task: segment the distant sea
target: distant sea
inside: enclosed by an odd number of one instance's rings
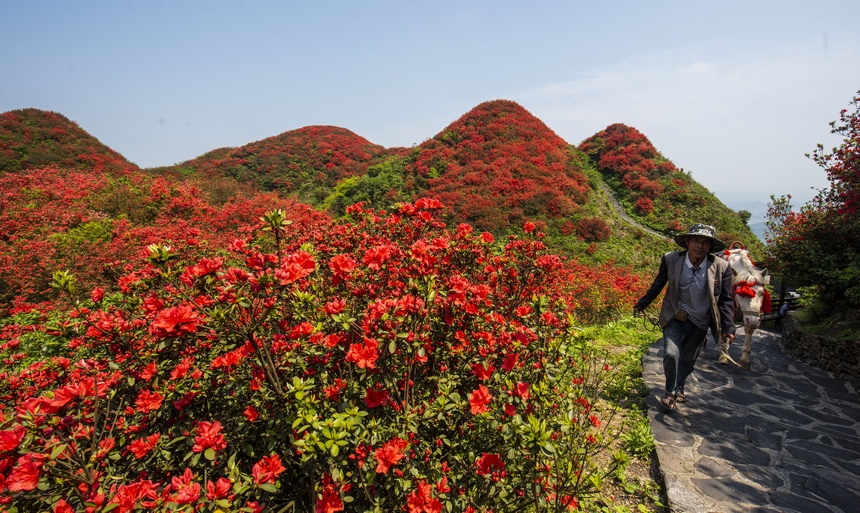
[[[745,210],[751,213],[748,225],[756,236],[763,242],[765,241],[765,235],[768,205],[771,203],[770,194],[758,192],[742,192],[726,191],[714,193],[726,206],[736,211]],[[810,201],[814,194],[810,192],[805,195],[799,194],[792,194],[791,203],[794,211],[798,210],[800,206]]]

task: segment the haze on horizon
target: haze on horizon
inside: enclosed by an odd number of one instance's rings
[[[338,125],[385,147],[418,145],[485,100],[506,99],[519,103],[569,143],[575,144],[616,122],[636,127],[668,158],[725,201],[767,201],[770,195],[792,194],[800,203],[828,184],[825,173],[805,156],[820,142],[828,149],[840,143],[828,126],[860,89],[860,2],[843,0],[809,2],[664,2],[654,5],[628,0],[601,3],[496,1],[408,3],[390,1],[306,3],[271,1],[85,2],[34,0],[0,5],[0,42],[6,50],[0,58],[5,77],[0,83],[0,112],[30,107],[58,112],[140,167],[166,166],[191,159],[217,148],[239,146],[309,125]]]

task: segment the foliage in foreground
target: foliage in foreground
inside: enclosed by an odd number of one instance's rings
[[[310,231],[289,224],[281,210],[264,215],[261,231],[234,241],[227,250],[184,262],[181,248],[150,245],[148,263],[119,278],[120,292],[106,295],[98,288],[82,300],[74,275],[58,271],[52,285],[71,299],[75,309],[51,320],[33,340],[52,347],[64,342],[67,353],[26,364],[25,328],[9,324],[0,336],[8,371],[0,374],[0,500],[9,511],[215,511],[219,510],[270,511],[561,511],[597,503],[604,478],[618,462],[600,465],[594,459],[618,437],[618,424],[611,421],[626,385],[576,327],[576,315],[588,316],[588,307],[624,310],[638,291],[632,278],[592,275],[548,252],[529,223],[523,239],[512,237],[503,245],[463,224],[450,233],[435,218],[439,202],[421,200],[390,215],[352,207],[347,218]],[[606,300],[575,303],[576,296],[595,297],[598,290],[616,290]]]

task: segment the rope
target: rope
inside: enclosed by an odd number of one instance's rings
[[[647,330],[652,331],[656,331],[660,329],[659,322],[658,318],[651,312],[647,310],[634,311],[634,317],[642,315],[641,316],[643,320],[643,325]]]

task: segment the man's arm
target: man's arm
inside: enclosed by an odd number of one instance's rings
[[[648,291],[636,303],[633,308],[635,312],[643,311],[660,293],[665,286],[668,280],[668,266],[666,260],[666,255],[663,255],[658,272]]]
[[[732,269],[730,265],[726,265],[721,276],[721,291],[717,303],[720,315],[720,323],[722,335],[733,339],[735,334],[736,328],[734,322],[734,307],[732,277]]]

